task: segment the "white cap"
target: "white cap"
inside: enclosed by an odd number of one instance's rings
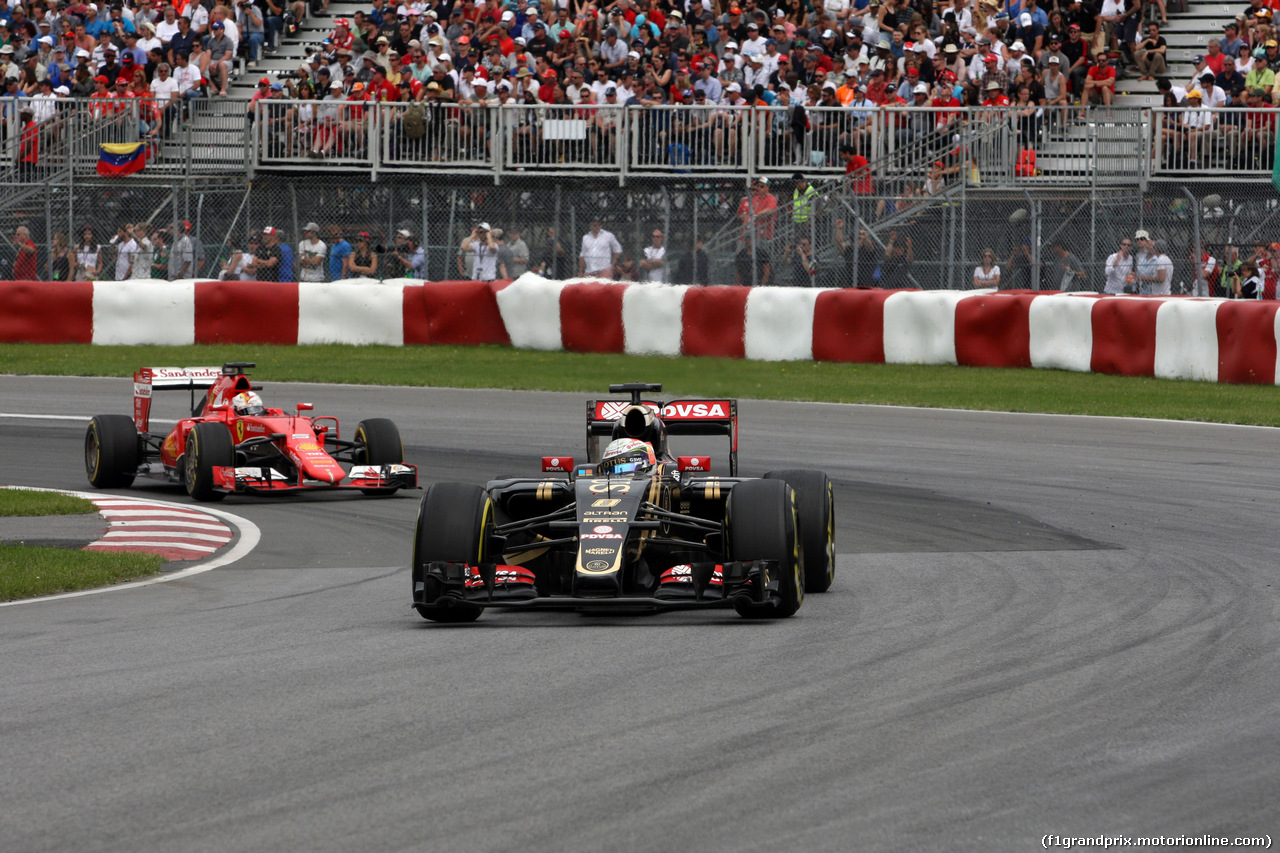
[[[445,53],[438,56],[438,62],[452,62],[451,55]]]
[[[1024,43],[1021,41],[1016,41],[1010,46],[1010,50],[1019,51],[1025,51],[1026,49]]]
[[[502,13],[501,20],[504,22],[506,22],[514,20],[514,14],[509,10]]]
[[[1033,21],[1032,17],[1030,13],[1025,12],[1020,15],[1019,21],[1020,25],[1025,27],[1032,25]]]
[[[927,84],[923,83],[918,83],[913,89],[913,94],[929,94],[929,88]]]

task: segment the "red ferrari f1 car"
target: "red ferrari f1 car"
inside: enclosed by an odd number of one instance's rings
[[[361,420],[350,439],[342,438],[337,417],[305,415],[313,405],[300,402],[294,414],[265,406],[246,373],[254,363],[234,362],[217,367],[177,368],[142,368],[134,374],[134,416],[104,414],[91,419],[85,438],[85,461],[89,483],[98,488],[128,488],[138,475],[184,485],[189,495],[199,501],[215,501],[234,493],[278,493],[311,490],[357,489],[367,495],[386,495],[417,485],[417,467],[404,463],[402,441],[396,424],[385,418]],[[153,391],[190,390],[191,416],[180,419],[166,437],[149,432]],[[197,399],[196,388],[208,391]]]

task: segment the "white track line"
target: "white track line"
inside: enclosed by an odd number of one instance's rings
[[[190,577],[236,562],[251,553],[260,541],[261,535],[260,529],[249,520],[222,510],[202,507],[194,512],[211,515],[222,519],[236,528],[240,535],[239,540],[225,553],[206,562],[173,573],[163,573],[148,579],[103,587],[6,602],[0,602],[0,607],[5,607],[79,597],[114,591],[139,588]],[[32,487],[5,486],[1,488],[14,488],[65,493],[91,500],[102,497],[93,493],[77,492]],[[136,503],[172,508],[177,505],[161,501],[140,500]]]

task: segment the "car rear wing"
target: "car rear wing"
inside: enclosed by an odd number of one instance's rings
[[[611,435],[618,419],[629,406],[636,404],[647,406],[662,420],[669,436],[728,436],[730,444],[729,463],[731,476],[737,476],[738,426],[737,399],[681,399],[664,402],[652,400],[622,400],[610,399],[588,401],[586,409],[586,432],[588,462],[598,463],[600,451],[598,438]]]
[[[134,373],[134,423],[139,432],[149,432],[149,420],[153,390],[190,390],[193,411],[195,406],[195,393],[197,389],[206,390],[224,375],[224,367],[143,367]]]

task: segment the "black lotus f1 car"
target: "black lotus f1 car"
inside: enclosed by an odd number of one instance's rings
[[[759,479],[737,477],[737,400],[678,400],[664,403],[643,399],[662,385],[636,383],[610,386],[610,394],[630,394],[630,400],[590,401],[587,408],[587,462],[566,457],[543,457],[543,477],[496,479],[485,485],[442,483],[432,485],[422,499],[416,525],[412,563],[413,607],[428,621],[472,622],[487,608],[570,610],[669,610],[730,607],[747,618],[779,618],[794,615],[807,593],[825,592],[834,580],[834,492],[826,474],[813,470],[775,471]],[[640,440],[652,445],[657,463],[641,471],[619,473],[600,463],[600,438]],[[667,436],[727,436],[730,444],[728,477],[714,475],[708,456],[670,456]]]

